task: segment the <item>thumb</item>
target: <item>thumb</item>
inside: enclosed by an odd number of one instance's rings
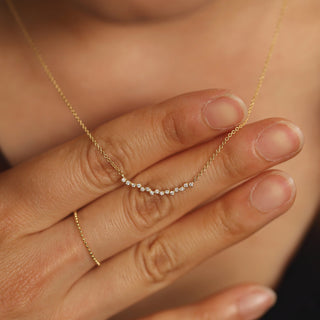
[[[269,308],[275,304],[276,300],[276,294],[270,289],[259,285],[251,284],[243,284],[222,291],[202,301],[186,306],[160,312],[139,320],[212,320],[253,320],[258,318],[264,314]]]

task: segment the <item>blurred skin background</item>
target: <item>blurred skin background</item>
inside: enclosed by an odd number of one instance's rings
[[[121,0],[80,0],[58,1],[19,0],[15,2],[29,30],[66,94],[88,126],[92,128],[130,110],[161,101],[184,92],[210,88],[229,88],[248,104],[255,89],[282,1],[274,0]],[[320,102],[320,2],[316,0],[291,0],[267,77],[249,123],[267,117],[285,117],[298,125],[306,136],[303,152],[288,162],[277,166],[290,174],[296,182],[298,192],[295,204],[287,213],[248,239],[209,260],[170,286],[124,311],[112,319],[127,319],[197,300],[228,286],[247,281],[253,281],[272,287],[276,286],[317,214],[319,203],[320,167],[319,130]],[[29,48],[18,32],[3,2],[0,2],[0,35],[1,39],[0,62],[0,100],[3,104],[0,122],[0,143],[2,151],[12,166],[80,134],[80,129],[47,80]],[[14,71],[15,82],[7,81]]]

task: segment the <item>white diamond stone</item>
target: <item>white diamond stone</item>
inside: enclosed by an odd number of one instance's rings
[[[159,193],[162,197],[165,193],[164,191],[160,191]]]
[[[126,185],[130,185],[131,183],[128,179],[126,182]]]
[[[186,188],[188,188],[189,184],[188,186],[188,183],[184,183],[183,187]]]
[[[174,190],[174,192],[178,192],[179,190],[179,188],[177,186]]]
[[[154,195],[154,191],[151,190],[149,191],[150,195]]]
[[[142,186],[140,189],[141,192],[144,192],[145,190],[144,186],[143,188]]]
[[[165,194],[169,194],[170,192],[171,191],[167,189],[166,191],[165,189]]]
[[[146,187],[145,189],[147,192],[151,191],[150,187]]]
[[[124,177],[120,180],[124,183],[126,182],[126,178]]]
[[[159,189],[157,189],[153,192],[155,192],[155,194],[159,194],[160,193]]]
[[[137,184],[137,186],[136,184],[137,188],[141,188],[141,184]]]
[[[174,195],[175,192],[174,191],[170,191],[170,195]]]
[[[136,186],[136,184],[135,183],[131,183],[131,185],[134,189]]]
[[[191,181],[189,184],[189,187],[193,187],[194,185],[193,181],[192,183]]]
[[[179,190],[180,191],[184,191],[186,189],[184,187],[180,187]]]

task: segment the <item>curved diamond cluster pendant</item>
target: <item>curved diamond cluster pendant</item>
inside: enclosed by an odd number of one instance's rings
[[[179,192],[182,192],[194,186],[194,182],[186,182],[182,185],[178,187],[171,189],[162,190],[158,189],[152,189],[148,186],[143,186],[142,184],[138,183],[134,183],[127,179],[123,176],[121,180],[124,184],[128,186],[133,188],[137,188],[142,192],[147,192],[151,195],[160,195],[158,196],[170,195],[172,196]]]

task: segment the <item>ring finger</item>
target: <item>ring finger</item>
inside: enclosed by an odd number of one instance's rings
[[[172,283],[175,279],[182,275],[208,257],[241,240],[253,233],[288,209],[292,205],[295,195],[295,187],[292,179],[288,175],[278,171],[270,171],[247,182],[215,201],[187,215],[169,227],[147,238],[103,263],[101,267],[93,270],[78,281],[72,288],[64,300],[62,310],[67,315],[72,311],[76,310],[77,314],[72,316],[78,319],[104,319],[118,312],[133,303]],[[93,302],[90,307],[82,303],[88,295]]]

